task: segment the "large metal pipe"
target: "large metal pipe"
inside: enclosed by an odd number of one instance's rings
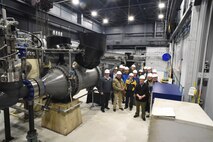
[[[94,86],[96,85],[101,73],[100,69],[97,67],[98,68],[88,69],[86,71],[82,71],[78,69],[75,70],[76,73],[78,78],[79,83],[77,84],[79,84],[77,90],[77,92],[76,93],[83,89]]]
[[[45,92],[49,95],[50,95],[52,99],[63,100],[66,98],[69,93],[69,86],[68,73],[64,66],[59,66],[59,67],[51,69],[42,79],[43,82],[45,87]]]
[[[22,97],[23,97],[27,96],[28,92],[28,90],[26,86],[20,81],[18,82],[11,82],[7,83],[1,82],[0,85],[0,109],[3,109],[11,106],[17,103],[19,98]]]
[[[70,77],[71,75],[68,68],[64,66],[57,66],[49,71],[48,74],[43,77],[42,80],[45,90],[45,94],[46,93],[54,100],[60,101],[62,102],[69,101],[71,97],[78,93],[81,90],[85,88],[91,87],[97,85],[98,79],[99,81],[100,75],[101,73],[99,68],[98,67],[91,69],[86,69],[82,67],[75,68],[71,71],[75,74],[73,78],[71,80]],[[40,83],[40,89],[38,90],[42,90],[42,86]],[[36,85],[33,85],[34,87],[35,89]]]

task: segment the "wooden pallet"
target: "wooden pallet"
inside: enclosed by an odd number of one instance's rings
[[[76,105],[80,103],[79,102],[78,100],[72,100],[74,101],[65,104],[61,103],[52,103],[50,106],[51,109],[47,111],[45,111],[43,116],[42,117],[42,127],[44,127],[51,130],[61,134],[63,135],[67,135],[76,128],[82,123],[82,118],[80,109],[80,105],[77,106]],[[70,108],[74,106],[76,106],[74,109],[69,110],[69,107]],[[64,112],[63,113],[62,110],[68,110],[70,111]],[[58,111],[56,110],[60,110],[62,111]]]

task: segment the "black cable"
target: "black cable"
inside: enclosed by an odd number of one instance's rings
[[[36,38],[40,43],[41,44],[37,47],[35,48],[41,48],[42,46],[42,42],[38,37],[33,34],[29,32],[24,30],[20,30],[20,31],[30,35]],[[39,66],[38,64],[39,68],[39,72],[41,75],[41,64],[39,58],[38,52],[36,50],[36,54],[38,62]],[[33,42],[33,41],[32,40],[32,42]]]

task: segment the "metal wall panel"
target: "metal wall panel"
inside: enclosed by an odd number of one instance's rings
[[[156,30],[155,27],[155,23],[150,23],[139,25],[130,25],[118,27],[107,27],[105,30],[105,32],[107,36],[107,45],[142,45],[153,46],[151,45],[160,46],[165,46],[168,44],[165,38],[164,37],[164,23],[159,22],[155,22],[157,23]]]

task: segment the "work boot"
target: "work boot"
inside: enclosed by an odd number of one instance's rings
[[[146,117],[149,118],[150,116],[150,114],[147,114]]]
[[[132,111],[132,107],[130,107],[130,111]]]
[[[143,121],[147,121],[146,120],[145,116],[143,119],[142,117]]]
[[[116,112],[116,109],[113,109],[114,112]]]
[[[118,108],[123,111],[125,109],[122,108]]]
[[[107,107],[105,108],[109,110],[111,108]]]
[[[129,108],[127,107],[123,108],[125,109]]]
[[[100,110],[103,112],[105,112],[105,110],[103,109]]]
[[[140,115],[136,114],[135,113],[134,118],[139,117],[139,116]]]

